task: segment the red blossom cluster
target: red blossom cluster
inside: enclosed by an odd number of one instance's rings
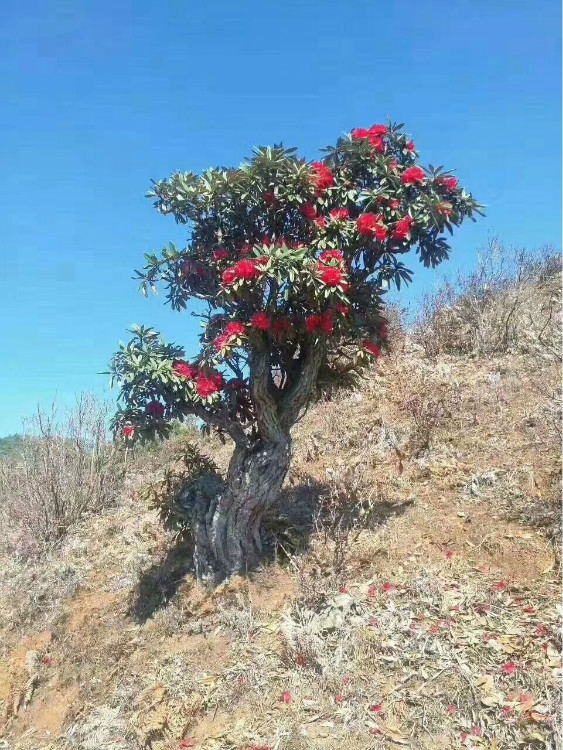
[[[412,166],[404,171],[402,175],[401,174],[401,179],[404,185],[411,185],[424,183],[426,179],[426,175],[424,171],[421,167],[417,166]]]
[[[216,261],[220,261],[228,259],[230,255],[229,251],[225,249],[218,249],[213,252],[213,256]]]
[[[354,128],[351,133],[352,140],[368,140],[377,153],[383,153],[385,149],[385,145],[384,136],[388,134],[389,130],[387,126],[375,124],[369,128]]]
[[[350,213],[347,208],[338,208],[331,211],[330,214],[331,218],[336,221],[343,221],[349,219]]]
[[[362,346],[364,350],[365,350],[377,358],[381,355],[381,350],[379,346],[370,340],[367,339],[362,342]],[[383,589],[385,592],[385,587],[389,584],[385,584]]]
[[[245,259],[239,261],[235,266],[227,268],[223,273],[222,278],[224,285],[229,286],[241,280],[248,281],[258,278],[262,273],[262,266],[266,263],[268,259],[265,257],[251,260]]]
[[[225,385],[225,380],[223,374],[216,372],[212,372],[208,374],[201,372],[197,375],[196,385],[196,389],[200,397],[204,399],[222,390]]]
[[[458,187],[459,183],[457,178],[453,176],[443,176],[437,180],[438,183],[445,186],[448,191],[455,191]]]
[[[319,257],[324,264],[328,264],[332,261],[337,261],[338,263],[342,263],[344,259],[341,251],[335,249],[331,249],[322,252]]]
[[[409,216],[405,216],[404,218],[400,219],[397,223],[393,232],[393,238],[402,241],[410,239],[410,235],[412,227],[415,223],[413,219]]]
[[[225,327],[223,332],[214,342],[214,347],[219,351],[221,351],[230,345],[234,339],[245,334],[246,328],[244,324],[238,321],[233,321]]]
[[[359,233],[364,236],[374,236],[378,241],[382,242],[386,240],[388,236],[388,230],[383,221],[383,216],[371,213],[365,213],[360,216],[357,221],[357,228]]]
[[[327,335],[332,335],[334,332],[334,319],[331,311],[326,311],[321,315],[314,314],[306,318],[306,329],[308,333],[313,334],[321,332],[325,333]]]
[[[271,321],[269,317],[266,313],[262,312],[257,312],[253,317],[250,324],[254,329],[262,331],[266,331],[270,330],[271,326]]]
[[[132,439],[134,437],[135,433],[135,428],[132,426],[125,426],[123,429],[122,433],[124,437],[128,439]]]
[[[344,288],[345,282],[345,277],[343,272],[341,269],[334,266],[328,266],[323,264],[319,264],[318,269],[321,278],[326,286],[333,287],[339,287]]]
[[[318,215],[317,207],[312,203],[306,203],[301,205],[300,211],[307,219],[312,220],[316,219]]]
[[[197,375],[197,368],[191,365],[186,362],[176,362],[173,367],[175,374],[183,378],[190,380],[194,380]]]
[[[335,177],[329,168],[321,162],[315,162],[311,165],[315,173],[312,180],[314,185],[315,185],[317,194],[319,195],[335,185]]]

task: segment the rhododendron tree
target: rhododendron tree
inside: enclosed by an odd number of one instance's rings
[[[240,168],[178,173],[152,187],[156,209],[188,227],[188,242],[182,249],[171,244],[159,254],[147,255],[145,267],[137,273],[144,292],[163,284],[173,310],[183,311],[193,299],[203,324],[200,352],[188,361],[182,346],[167,343],[151,328],[135,327],[133,339],[113,356],[111,373],[121,386],[120,407],[112,423],[117,434],[129,442],[166,434],[171,421],[193,416],[235,443],[227,477],[209,490],[203,481],[186,491],[185,505],[190,517],[198,576],[212,581],[250,568],[261,555],[260,525],[264,513],[276,500],[290,464],[292,428],[317,391],[321,371],[337,378],[369,366],[388,345],[382,298],[390,286],[410,281],[412,273],[400,259],[413,249],[425,266],[434,267],[447,258],[450,248],[444,235],[479,211],[480,206],[447,170],[419,165],[416,146],[397,124],[358,128],[324,151],[324,159],[311,163],[285,147],[259,148]]]

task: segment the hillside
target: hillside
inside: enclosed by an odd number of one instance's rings
[[[295,431],[295,459],[277,516],[268,521],[277,556],[246,579],[238,578],[214,591],[201,590],[190,575],[186,551],[159,524],[155,513],[139,500],[138,491],[155,472],[150,460],[133,462],[118,504],[83,520],[44,558],[0,559],[0,737],[9,750],[139,750],[272,748],[276,750],[409,750],[559,748],[560,656],[560,369],[557,307],[548,344],[523,335],[501,352],[429,352],[422,338],[394,331],[395,351],[383,359],[357,392],[345,392],[314,405]],[[559,300],[560,274],[530,288],[525,315],[540,324],[549,300]],[[201,448],[224,468],[230,448],[201,438]]]

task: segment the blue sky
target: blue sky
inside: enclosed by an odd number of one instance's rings
[[[560,4],[558,0],[404,0],[400,2],[315,0],[277,3],[178,0],[119,2],[104,0],[30,0],[22,5],[6,4],[0,29],[0,158],[2,165],[0,240],[0,332],[3,352],[0,373],[0,436],[19,430],[21,417],[55,397],[64,405],[81,389],[111,395],[101,372],[131,322],[151,324],[195,354],[197,325],[189,316],[176,314],[163,306],[162,298],[142,299],[131,276],[145,252],[184,238],[182,228],[157,214],[144,196],[151,178],[163,178],[178,169],[200,170],[213,165],[237,165],[254,145],[279,143],[298,146],[307,157],[352,128],[392,119],[406,122],[425,163],[447,164],[488,208],[486,219],[457,231],[450,268],[470,267],[489,236],[498,234],[505,242],[525,245],[560,244],[561,158]],[[434,280],[429,273],[420,273],[407,297],[412,301]]]

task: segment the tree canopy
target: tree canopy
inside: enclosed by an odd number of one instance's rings
[[[252,433],[267,438],[290,429],[309,400],[323,362],[336,374],[360,370],[380,355],[388,340],[382,300],[388,286],[411,282],[412,272],[401,259],[413,248],[424,266],[435,267],[449,256],[450,247],[446,235],[482,208],[444,167],[421,168],[417,148],[398,123],[356,129],[325,149],[322,160],[310,163],[293,149],[280,146],[255,148],[252,157],[236,168],[214,168],[200,175],[183,171],[153,185],[150,195],[158,211],[187,226],[188,242],[182,249],[170,244],[159,253],[146,255],[146,265],[136,273],[145,294],[161,283],[172,308],[181,312],[191,300],[203,300],[201,347],[196,357],[188,361],[182,346],[166,342],[153,328],[133,327],[133,338],[114,355],[110,372],[121,385],[120,406],[113,423],[115,431],[130,440],[166,434],[170,421],[194,415],[241,444]]]

